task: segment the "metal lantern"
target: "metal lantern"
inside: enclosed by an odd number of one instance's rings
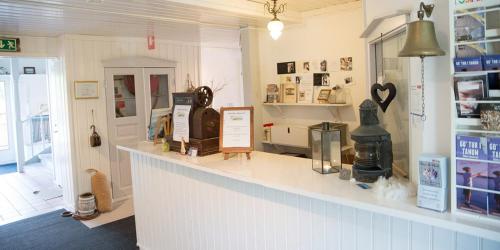
[[[392,176],[392,166],[393,158],[391,137],[389,133],[379,125],[379,121],[377,115],[377,107],[376,103],[368,99],[360,105],[360,126],[351,132],[351,139],[355,141],[355,156],[352,169],[354,178],[358,181],[365,182],[375,182],[379,176],[383,176],[387,178]]]
[[[339,129],[333,128],[329,122],[323,122],[321,128],[315,128],[311,130],[311,138],[312,160],[312,169],[322,174],[336,173],[340,171],[341,167],[341,132]]]

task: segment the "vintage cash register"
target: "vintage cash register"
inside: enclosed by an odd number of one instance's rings
[[[203,156],[213,154],[219,152],[219,130],[220,116],[218,112],[212,108],[209,107],[213,100],[213,92],[208,86],[202,86],[197,88],[192,92],[173,93],[173,111],[176,105],[191,105],[191,110],[189,116],[189,142],[186,142],[186,150],[190,147],[196,147],[198,150],[198,155]],[[181,146],[181,142],[175,141],[170,137],[169,139],[171,150],[180,152]]]

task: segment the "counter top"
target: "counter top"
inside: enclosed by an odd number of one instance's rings
[[[311,169],[311,160],[288,156],[273,154],[257,151],[252,152],[252,159],[248,160],[242,154],[223,161],[223,154],[218,154],[202,157],[191,157],[172,152],[161,152],[161,146],[146,142],[142,142],[134,145],[117,146],[122,150],[143,155],[201,171],[245,182],[263,186],[269,188],[365,210],[447,229],[468,234],[473,234],[487,239],[500,241],[500,221],[494,222],[475,216],[454,215],[448,212],[442,213],[416,207],[416,198],[412,198],[405,201],[394,201],[378,198],[371,189],[362,189],[352,182],[338,179],[338,174],[321,175]]]

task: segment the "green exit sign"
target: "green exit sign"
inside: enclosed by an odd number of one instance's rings
[[[20,50],[20,39],[18,38],[0,38],[0,52],[19,52]]]

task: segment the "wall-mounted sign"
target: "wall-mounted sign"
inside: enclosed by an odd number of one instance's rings
[[[75,81],[74,84],[74,91],[75,99],[95,99],[99,97],[98,92],[98,81]]]
[[[0,52],[20,52],[20,39],[18,38],[0,38]]]

